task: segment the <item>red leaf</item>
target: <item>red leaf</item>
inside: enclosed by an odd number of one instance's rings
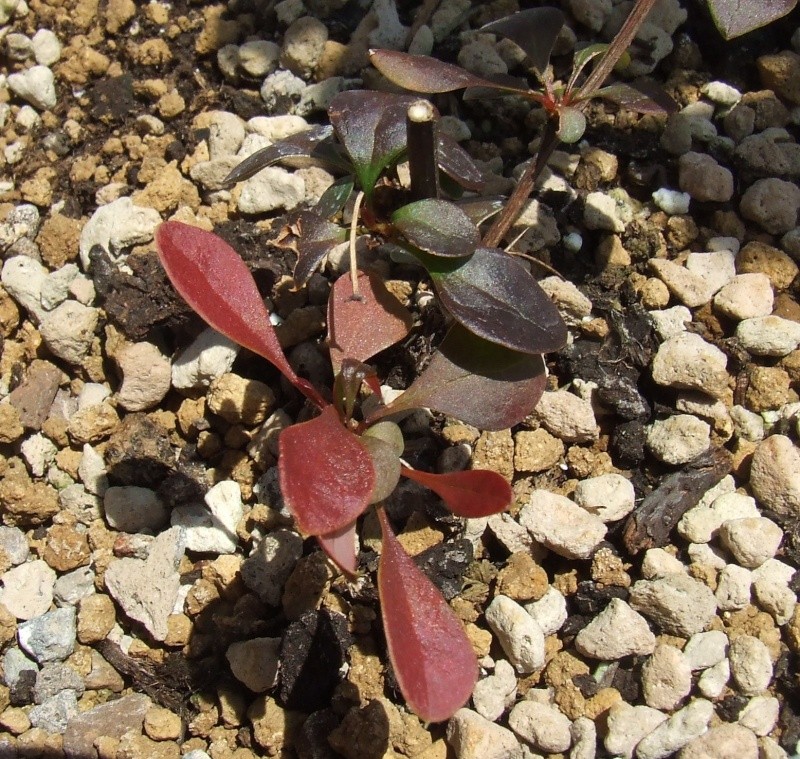
[[[477,664],[475,655],[461,623],[438,590],[405,552],[393,533],[383,510],[378,509],[383,538],[378,574],[378,582],[384,628],[390,657],[399,686],[410,708],[424,721],[439,722],[448,719],[469,699],[477,679]]]
[[[189,305],[212,327],[232,340],[267,359],[314,403],[321,407],[326,404],[308,382],[297,376],[285,357],[269,319],[268,313],[251,273],[237,252],[214,233],[176,221],[166,221],[156,229],[155,240],[161,262],[173,286]]]
[[[341,422],[334,407],[329,405],[315,419],[285,428],[279,436],[279,479],[282,494],[301,531],[307,534],[318,536],[338,532],[354,521],[367,507],[375,482],[375,474],[371,457],[356,435],[347,430]]]
[[[335,283],[328,302],[328,339],[334,370],[338,367],[345,357],[364,362],[382,350],[403,339],[408,333],[412,320],[410,312],[390,293],[380,278],[372,273],[359,272],[358,279],[360,298],[354,298],[351,277],[347,275],[341,276]]]
[[[498,473],[485,470],[470,470],[440,474],[430,473],[403,467],[401,471],[402,475],[425,486],[437,494],[454,514],[470,518],[488,516],[504,510],[510,505],[512,498],[512,491],[508,482]]]
[[[349,575],[355,575],[357,566],[356,543],[356,522],[354,521],[340,530],[324,535],[318,535],[316,539],[331,561],[342,571]]]
[[[442,93],[473,86],[482,86],[493,87],[493,82],[473,74],[458,66],[440,61],[430,57],[380,49],[370,51],[370,61],[387,79],[403,88],[419,93]]]

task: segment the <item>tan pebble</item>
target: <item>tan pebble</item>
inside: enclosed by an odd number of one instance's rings
[[[132,731],[127,733],[120,739],[117,749],[117,759],[124,757],[128,759],[180,759],[180,748],[176,743],[168,742],[157,742],[143,735],[137,735]]]
[[[476,444],[473,459],[473,469],[487,469],[498,473],[510,482],[514,473],[513,459],[514,453],[514,443],[510,429],[482,432]]]
[[[36,239],[41,252],[43,261],[53,269],[59,269],[65,264],[76,259],[79,251],[79,240],[82,224],[80,219],[73,219],[61,214],[54,214],[46,218],[42,224]]]
[[[46,563],[58,572],[67,572],[89,563],[90,551],[86,534],[77,531],[73,526],[55,524],[48,531],[45,546],[42,557]]]
[[[489,654],[493,638],[491,632],[479,627],[473,623],[471,622],[465,624],[465,631],[470,642],[477,657],[480,658]]]
[[[119,417],[114,407],[109,402],[105,401],[100,404],[94,405],[78,410],[70,419],[68,429],[69,436],[75,443],[91,443],[99,441],[109,436],[115,429],[119,423]]]
[[[159,115],[165,119],[173,118],[181,113],[185,110],[186,105],[184,100],[177,90],[173,89],[168,92],[159,99],[156,105]]]
[[[0,715],[0,727],[8,731],[13,735],[17,736],[25,732],[30,729],[31,724],[26,713],[22,708],[16,707],[8,707]]]
[[[116,621],[116,614],[113,602],[109,596],[102,594],[93,594],[81,600],[79,606],[77,620],[77,637],[80,642],[87,645],[98,642],[105,639],[113,627]]]
[[[267,696],[260,696],[253,702],[248,710],[248,717],[252,724],[254,737],[257,744],[271,756],[280,755],[286,749],[291,748],[305,716],[297,712],[285,710],[271,698]]]
[[[231,373],[226,373],[215,380],[210,387],[207,397],[208,408],[212,412],[221,416],[231,424],[241,423],[247,426],[254,426],[263,422],[267,415],[273,408],[275,401],[274,393],[266,384]]]
[[[181,718],[169,710],[165,708],[154,706],[149,709],[145,715],[143,726],[146,734],[155,741],[174,740],[179,738],[182,730],[182,725]]]
[[[514,467],[516,471],[533,472],[540,472],[545,471],[556,465],[563,458],[565,449],[563,442],[542,428],[535,430],[521,430],[514,435]]]
[[[549,587],[547,574],[534,560],[529,553],[521,552],[511,555],[497,577],[497,592],[508,596],[514,600],[520,602],[536,601],[543,597]]]
[[[381,659],[371,638],[363,638],[351,647],[348,652],[351,664],[347,677],[348,682],[355,686],[362,702],[383,696],[384,682],[384,668]]]
[[[413,512],[406,525],[403,532],[398,536],[398,540],[410,556],[415,556],[430,548],[439,544],[443,541],[444,535],[442,531],[434,528],[421,512]]]
[[[230,727],[237,727],[245,723],[248,703],[247,698],[240,688],[219,688],[217,692],[220,709],[220,717],[224,724]]]
[[[0,403],[0,443],[13,443],[24,434],[24,429],[22,426],[19,413],[16,408],[9,403]]]
[[[168,617],[167,622],[167,634],[164,640],[165,645],[173,647],[181,647],[186,645],[190,640],[193,626],[190,618],[183,614],[173,614]]]
[[[168,44],[164,39],[158,38],[146,40],[138,45],[131,44],[130,51],[135,61],[143,66],[162,66],[167,63],[172,59],[172,53]]]
[[[746,273],[759,272],[766,274],[775,290],[784,290],[790,285],[798,273],[798,266],[786,253],[775,247],[759,241],[751,241],[741,248],[736,258],[736,270],[738,274]]]
[[[16,619],[9,611],[4,604],[0,603],[0,647],[2,647],[16,637],[17,628]]]
[[[748,385],[745,394],[745,407],[753,412],[758,413],[779,408],[789,401],[790,389],[790,378],[788,372],[778,367],[754,366],[750,367],[748,374]]]
[[[7,467],[0,480],[0,501],[3,505],[4,514],[3,521],[8,526],[33,526],[41,524],[54,516],[60,510],[57,493],[54,488],[43,483],[30,481],[24,464],[18,459],[9,459]]]
[[[222,18],[227,9],[223,3],[204,8],[203,12],[204,22],[203,28],[196,38],[195,47],[195,52],[201,55],[212,53],[226,45],[237,41],[239,34],[239,22],[235,20],[229,20]]]

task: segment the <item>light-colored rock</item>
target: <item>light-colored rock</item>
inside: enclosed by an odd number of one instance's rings
[[[204,498],[207,508],[198,504],[178,507],[171,512],[171,525],[183,528],[187,549],[200,553],[230,554],[235,552],[238,544],[237,525],[244,514],[240,486],[236,481],[225,480],[218,483],[207,492]]]
[[[53,355],[71,364],[80,365],[90,349],[94,338],[94,331],[98,324],[99,314],[97,309],[86,306],[70,299],[43,316],[40,326],[40,332],[45,343]]]
[[[623,232],[628,221],[627,214],[614,197],[604,192],[591,192],[586,197],[584,209],[584,223],[590,229],[611,231],[617,233]]]
[[[534,412],[548,431],[556,437],[566,442],[589,442],[597,439],[599,432],[595,418],[594,411],[590,403],[567,391],[544,392]]]
[[[53,570],[44,560],[36,560],[23,563],[8,570],[0,576],[3,586],[0,590],[0,601],[18,620],[30,620],[43,614],[49,609],[53,599],[53,591],[56,578],[56,574]]]
[[[572,559],[588,559],[605,536],[607,528],[600,518],[588,512],[565,497],[543,490],[536,490],[531,493],[528,503],[520,510],[519,521],[530,533],[534,539],[559,555]]]
[[[39,29],[34,35],[31,40],[35,59],[38,65],[49,66],[55,63],[59,60],[61,53],[61,44],[55,33],[47,29]]]
[[[723,611],[731,611],[745,608],[750,603],[751,597],[752,573],[744,567],[732,564],[727,566],[719,573],[715,594],[719,609]]]
[[[644,705],[633,706],[623,701],[618,701],[608,710],[607,729],[604,744],[607,751],[613,755],[630,759],[634,754],[636,747],[641,740],[667,719],[667,715],[657,710]]]
[[[756,600],[759,606],[772,615],[778,625],[785,625],[792,617],[797,601],[797,595],[790,585],[795,573],[794,568],[774,558],[769,558],[752,572],[753,583],[752,588]]]
[[[523,607],[508,597],[501,594],[494,597],[486,612],[486,622],[497,637],[510,662],[518,672],[525,674],[541,669],[545,663],[544,635],[539,625]]]
[[[226,657],[234,676],[249,689],[256,693],[261,693],[271,689],[276,685],[278,677],[280,638],[254,638],[233,643],[227,648]]]
[[[261,600],[271,606],[280,606],[283,587],[303,552],[303,540],[297,533],[283,528],[269,533],[259,541],[241,567],[242,578],[246,586],[254,591]]]
[[[706,252],[690,252],[686,259],[686,267],[687,271],[706,279],[714,294],[732,281],[736,274],[735,255],[733,251],[725,249],[714,250],[710,249]]]
[[[566,323],[572,325],[579,325],[582,320],[590,315],[592,310],[592,301],[579,290],[575,284],[560,277],[552,276],[541,279],[539,284],[555,303]]]
[[[790,438],[783,435],[771,435],[758,444],[752,458],[750,477],[750,486],[758,501],[780,516],[800,516],[800,450],[795,446]]]
[[[727,657],[715,665],[704,670],[697,683],[699,692],[705,697],[711,699],[716,699],[722,694],[730,679],[730,664]]]
[[[797,215],[800,208],[800,189],[796,183],[773,177],[769,177],[755,181],[743,194],[740,204],[740,211],[745,218],[755,222],[770,234],[783,234],[797,227]]]
[[[705,422],[690,414],[677,414],[662,420],[656,420],[650,427],[647,433],[647,447],[654,456],[661,461],[673,465],[685,464],[707,450],[710,444],[710,426]]]
[[[636,748],[637,759],[664,759],[688,744],[694,739],[705,733],[714,712],[713,704],[709,701],[704,699],[695,699],[686,706],[656,728],[639,742]]]
[[[666,309],[649,311],[649,316],[657,333],[662,340],[665,341],[674,336],[686,331],[686,324],[691,323],[692,319],[692,315],[689,309],[684,306],[681,305]]]
[[[525,604],[524,608],[537,622],[541,628],[544,635],[547,636],[555,633],[561,628],[568,618],[568,614],[566,600],[561,592],[554,587],[549,586],[544,596],[538,600]]]
[[[269,166],[262,170],[252,177],[238,185],[233,193],[239,212],[246,214],[259,214],[280,209],[287,210],[293,209],[304,199],[306,191],[304,179],[298,174],[277,166]]]
[[[246,426],[254,426],[263,422],[275,403],[274,393],[267,385],[259,381],[245,378],[233,373],[226,373],[212,382],[207,398],[208,407],[212,412],[217,414],[231,424],[242,424]]]
[[[166,506],[152,489],[135,486],[114,486],[107,489],[104,495],[103,505],[107,521],[111,527],[122,532],[133,533],[144,531],[154,532],[164,526],[168,520],[168,511]]]
[[[720,529],[720,537],[722,544],[733,556],[740,565],[750,569],[754,569],[775,556],[783,536],[783,532],[780,527],[771,520],[763,517],[752,517],[748,518],[729,520],[723,523]]]
[[[141,411],[157,406],[169,390],[171,381],[171,369],[169,360],[154,344],[147,342],[140,342],[124,346],[115,356],[116,361],[122,374],[122,383],[117,394],[118,403],[127,411]]]
[[[115,259],[119,257],[131,246],[151,242],[155,229],[162,219],[156,210],[135,205],[130,197],[121,197],[97,209],[81,231],[79,246],[81,263],[84,271],[88,271],[90,264],[89,252],[94,245],[99,245]]]
[[[704,630],[715,616],[717,607],[713,592],[705,585],[686,575],[675,573],[653,580],[642,580],[635,583],[631,589],[630,604],[633,608],[653,620],[665,633],[687,637]]]
[[[754,355],[782,357],[787,355],[800,346],[800,323],[777,316],[771,315],[742,320],[737,327],[735,335],[745,349]]]
[[[500,718],[504,711],[514,703],[517,691],[517,678],[513,667],[507,660],[501,659],[496,662],[494,672],[476,683],[472,696],[472,700],[476,711],[485,718],[493,722]]]
[[[621,599],[613,598],[602,612],[595,617],[590,623],[579,632],[575,639],[576,649],[583,655],[602,660],[616,660],[631,655],[643,655],[652,653],[655,647],[655,637],[650,629],[646,620]]]
[[[726,317],[740,321],[747,319],[767,316],[772,313],[773,305],[773,290],[768,276],[760,272],[737,274],[733,279],[718,292],[714,298],[714,308]]]
[[[633,510],[635,503],[635,493],[634,488],[630,480],[620,474],[606,474],[595,477],[591,477],[581,481],[577,484],[574,494],[575,501],[578,505],[597,516],[605,523],[616,521],[626,516]]]
[[[641,568],[641,574],[644,579],[652,579],[674,573],[684,573],[688,570],[685,565],[672,554],[661,548],[653,548],[646,551]]]
[[[757,738],[750,730],[738,724],[721,724],[708,730],[705,734],[696,738],[681,750],[678,759],[726,759],[735,756],[739,759],[758,759],[759,755]]]
[[[728,636],[720,630],[713,630],[697,633],[690,638],[683,650],[683,654],[692,671],[703,670],[716,665],[725,658],[728,645]]]
[[[572,743],[571,728],[571,721],[554,705],[525,700],[516,704],[509,714],[508,723],[512,731],[521,738],[529,743],[537,750],[549,753],[554,753],[567,751]]]
[[[681,192],[664,188],[660,188],[652,193],[653,200],[658,207],[666,213],[670,215],[676,215],[687,214],[690,208],[691,196],[688,192]]]
[[[242,44],[238,49],[238,65],[251,77],[262,79],[273,72],[277,68],[280,55],[280,48],[275,42],[266,40],[251,40]]]
[[[105,583],[108,591],[130,618],[141,623],[156,640],[163,641],[169,632],[167,622],[175,607],[180,587],[180,576],[177,569],[184,552],[183,536],[180,528],[171,528],[156,537],[146,560],[127,558],[119,559],[110,563],[105,574]]]
[[[768,647],[759,639],[750,635],[741,635],[731,641],[728,658],[731,666],[731,674],[739,692],[745,695],[758,695],[767,689],[772,679],[773,673],[773,666]]]
[[[323,54],[328,37],[328,29],[321,21],[311,16],[304,16],[295,21],[285,30],[280,58],[280,63],[282,67],[303,78],[308,79],[317,67]]]
[[[680,649],[668,644],[659,644],[654,650],[652,655],[646,662],[642,670],[642,685],[644,700],[648,706],[666,711],[673,711],[689,693],[692,686],[692,672],[689,662]]]
[[[41,292],[48,275],[48,270],[39,262],[29,257],[20,255],[8,258],[3,264],[1,278],[3,287],[14,300],[26,310],[37,324],[45,316],[46,312],[41,302]]]
[[[758,736],[765,736],[772,732],[778,720],[780,708],[780,702],[773,696],[754,696],[739,714],[737,722],[750,730]]]
[[[46,65],[34,65],[26,70],[8,75],[7,81],[8,85],[12,92],[39,110],[46,110],[51,109],[56,105],[57,99],[54,74]]]
[[[658,385],[679,389],[699,390],[716,398],[722,398],[728,387],[727,358],[723,352],[707,342],[699,335],[687,332],[682,332],[666,340],[659,348],[652,362],[652,377]]]
[[[462,708],[447,723],[447,742],[454,752],[457,759],[522,759],[522,751],[514,734],[509,730],[493,723],[470,709]]]
[[[175,357],[172,364],[172,384],[177,390],[198,390],[209,386],[211,382],[229,371],[239,351],[238,345],[209,327],[201,333],[188,347]]]
[[[72,607],[65,607],[53,610],[20,624],[18,628],[18,640],[21,648],[40,664],[56,661],[63,661],[74,651],[76,640],[76,609]]]
[[[664,283],[673,295],[690,308],[701,306],[708,302],[714,294],[713,284],[698,274],[694,273],[677,263],[668,259],[655,258],[648,262],[649,267]]]
[[[690,151],[680,156],[679,161],[679,184],[681,189],[689,194],[693,199],[703,202],[727,202],[733,195],[734,187],[733,176],[730,170],[720,166],[714,158],[707,154]]]
[[[688,510],[679,522],[677,528],[680,535],[693,543],[707,543],[715,537],[723,523],[730,520],[746,518],[757,518],[759,514],[755,501],[752,497],[737,493],[726,493],[713,500],[710,505],[700,504]]]

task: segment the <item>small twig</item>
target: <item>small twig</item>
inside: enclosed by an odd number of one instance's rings
[[[407,140],[411,190],[412,197],[416,200],[427,198],[435,198],[439,195],[438,172],[436,157],[436,129],[437,113],[429,101],[420,99],[410,105],[407,111]]]
[[[357,257],[356,245],[357,235],[357,231],[361,205],[363,201],[364,195],[364,191],[359,191],[356,196],[353,209],[350,230],[349,248],[350,260],[350,272],[353,294],[352,298],[360,299],[360,292],[358,282]]]
[[[555,268],[532,256],[518,251],[514,251],[507,248],[506,252],[511,255],[523,258],[547,271],[563,280],[566,279]]]

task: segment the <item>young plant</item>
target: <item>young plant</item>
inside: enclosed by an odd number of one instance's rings
[[[583,136],[586,126],[584,111],[591,99],[604,98],[629,109],[644,112],[662,111],[670,108],[669,98],[644,82],[603,84],[623,54],[631,44],[637,32],[656,0],[636,0],[631,13],[610,44],[593,44],[579,50],[575,54],[571,73],[566,81],[556,80],[549,60],[556,39],[565,20],[560,10],[547,7],[524,10],[485,25],[480,30],[502,36],[514,42],[525,52],[535,73],[537,86],[506,76],[489,79],[475,75],[458,66],[428,57],[387,50],[373,50],[370,54],[372,64],[389,80],[408,90],[430,94],[466,89],[465,98],[515,94],[539,104],[549,116],[536,158],[526,169],[501,213],[483,239],[484,245],[497,246],[519,214],[547,160],[560,142],[570,143],[578,141]],[[584,71],[592,60],[598,65],[584,78]]]
[[[464,350],[473,344],[464,329],[452,330],[441,353],[396,404],[383,406],[375,372],[363,362],[408,334],[411,315],[373,273],[356,272],[360,296],[355,299],[352,279],[341,276],[334,284],[329,303],[328,341],[337,371],[332,397],[325,388],[315,388],[294,372],[281,349],[253,277],[237,253],[215,234],[175,221],[162,223],[155,234],[159,257],[176,290],[210,326],[271,362],[319,413],[310,420],[285,428],[279,436],[279,480],[284,499],[302,533],[314,536],[332,560],[349,576],[357,573],[356,521],[371,504],[376,506],[382,534],[378,587],[388,651],[399,685],[410,707],[424,720],[434,722],[449,718],[469,697],[477,677],[476,657],[459,621],[436,588],[403,551],[380,504],[392,491],[401,475],[431,488],[455,514],[467,517],[487,516],[508,507],[512,496],[509,484],[495,472],[475,470],[436,474],[414,470],[402,461],[403,439],[397,424],[384,418],[394,411],[425,405],[457,415],[462,405],[474,421],[493,421],[504,426],[527,413],[545,388],[540,356],[533,374],[524,360],[509,360],[510,350],[500,345],[476,358]],[[364,384],[378,401],[376,410],[364,419],[357,405]],[[473,375],[470,369],[484,363],[485,375]],[[523,388],[528,400],[523,404],[518,388]]]

